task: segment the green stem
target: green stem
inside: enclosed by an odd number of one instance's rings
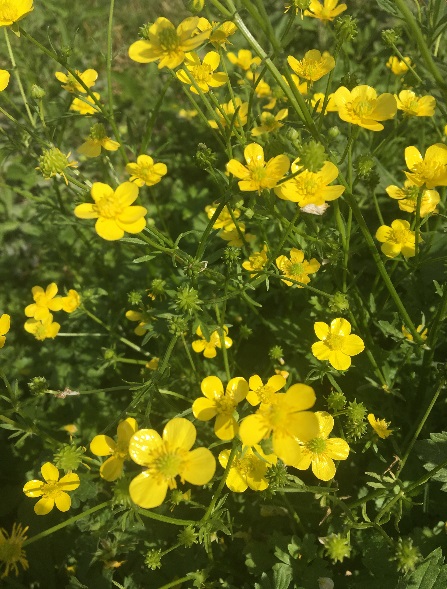
[[[173,80],[171,76],[164,85],[161,91],[158,99],[152,111],[142,143],[140,149],[140,153],[144,154],[151,139],[153,129],[155,125],[156,119],[162,105],[165,96],[167,91]]]
[[[183,577],[170,582],[158,588],[159,589],[169,589],[177,587],[181,584],[188,581],[191,581],[192,579],[191,575],[187,575]]]
[[[185,520],[162,515],[142,508],[137,508],[136,511],[141,515],[148,518],[166,523],[175,525],[184,526],[197,525],[197,522],[192,520]]]
[[[74,516],[63,522],[45,530],[38,534],[24,541],[23,547],[27,546],[60,530],[83,518],[88,516],[105,507],[111,505],[111,501],[106,501],[75,516]]]
[[[4,32],[8,53],[14,72],[21,96],[29,119],[33,128],[35,128],[36,124],[33,116],[31,112],[21,80],[20,74],[15,60],[13,51],[10,42],[7,27],[5,27]]]
[[[421,239],[420,236],[421,214],[421,209],[422,197],[423,191],[419,188],[417,196],[416,208],[416,212],[415,229],[414,227],[415,235],[415,256],[418,256],[419,251],[419,247]]]
[[[234,441],[228,460],[224,473],[208,507],[206,512],[201,521],[204,523],[208,520],[221,494],[227,478],[233,463],[236,453],[238,442]]]

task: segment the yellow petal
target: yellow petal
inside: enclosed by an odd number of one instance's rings
[[[138,198],[139,190],[135,183],[131,182],[124,182],[118,186],[115,192],[115,197],[119,202],[122,207],[127,207],[133,204],[134,201]]]
[[[250,166],[253,165],[260,166],[264,164],[264,155],[263,148],[259,144],[255,143],[250,143],[252,144],[247,145],[244,151],[244,156],[248,165]]]
[[[193,402],[192,406],[192,410],[194,417],[202,421],[207,421],[211,419],[216,416],[217,410],[215,402],[207,398],[201,397]]]
[[[267,385],[272,391],[276,393],[284,387],[286,383],[286,380],[283,376],[279,375],[275,375],[268,379]]]
[[[346,441],[340,438],[332,438],[326,441],[326,454],[335,460],[343,460],[347,459],[350,450],[349,446]]]
[[[308,409],[314,405],[316,400],[315,392],[313,388],[305,384],[297,383],[290,387],[285,394],[280,394],[280,403],[286,403],[289,408],[294,412]]]
[[[229,173],[233,175],[237,178],[242,179],[247,178],[250,174],[249,170],[238,161],[234,159],[232,159],[227,163],[226,168]]]
[[[307,449],[308,448],[303,447],[297,459],[293,464],[294,467],[300,470],[306,470],[310,467],[312,460],[313,456],[312,452]]]
[[[216,468],[216,462],[212,453],[207,448],[197,448],[189,453],[186,459],[183,467],[180,473],[181,478],[195,485],[205,485],[211,480],[214,475]]]
[[[84,155],[91,158],[98,157],[101,153],[101,143],[97,140],[93,140],[89,139],[80,146],[77,150],[79,154]]]
[[[76,206],[74,210],[75,216],[82,219],[91,219],[98,218],[98,213],[94,209],[94,205],[90,203],[83,203]]]
[[[221,381],[218,377],[214,376],[209,376],[202,380],[201,387],[202,392],[208,399],[213,400],[217,397],[220,397],[224,392],[223,385]]]
[[[47,497],[41,497],[43,498],[39,500],[34,507],[34,512],[38,515],[45,515],[47,514],[53,509],[55,501],[53,498]]]
[[[309,411],[301,411],[297,413],[289,415],[289,419],[287,425],[286,425],[288,433],[302,442],[306,442],[318,436],[319,428],[318,420],[314,413]]]
[[[117,221],[124,229],[124,224],[132,224],[139,220],[139,219],[147,214],[147,208],[140,206],[129,206],[123,210],[117,217]],[[129,184],[134,185],[138,189],[134,182]]]
[[[402,245],[400,244],[395,243],[391,242],[385,242],[387,243],[383,243],[381,247],[381,251],[388,257],[393,258],[397,256],[401,253],[402,247]]]
[[[204,351],[207,345],[207,342],[204,340],[196,340],[191,343],[193,349],[196,353],[200,353]]]
[[[422,156],[418,149],[414,146],[410,146],[405,149],[405,159],[407,167],[411,170],[414,166],[422,161]]]
[[[386,120],[394,117],[396,113],[397,109],[397,105],[395,97],[389,93],[384,93],[378,97],[375,107],[372,113],[369,115],[373,120],[380,121]]]
[[[10,316],[7,314],[3,314],[0,318],[0,335],[6,335],[8,332],[10,328]]]
[[[232,440],[238,432],[238,425],[234,418],[230,415],[224,414],[218,414],[215,421],[214,430],[215,433],[218,438],[225,441]]]
[[[112,456],[102,464],[100,468],[100,476],[106,480],[110,482],[115,480],[121,476],[123,470],[124,460],[114,456]]]
[[[249,390],[249,386],[247,382],[244,378],[240,377],[236,377],[231,379],[228,383],[226,389],[226,394],[230,394],[236,403],[238,403],[243,400],[246,396]]]
[[[272,437],[273,447],[274,453],[287,465],[293,465],[299,460],[301,453],[301,447],[298,441],[293,437],[275,432]]]
[[[239,435],[244,445],[251,446],[259,443],[264,438],[268,436],[270,429],[269,425],[261,415],[255,413],[255,414],[249,416],[242,420],[239,430]]]
[[[9,83],[10,78],[10,74],[8,71],[4,70],[0,70],[0,92],[4,90],[5,90]]]
[[[149,509],[157,507],[161,505],[165,499],[168,488],[168,484],[164,479],[151,477],[148,471],[145,471],[132,480],[129,486],[129,493],[132,500],[135,504],[143,508]]]
[[[27,497],[39,497],[43,495],[43,491],[42,489],[44,485],[43,481],[37,480],[31,480],[26,483],[23,488],[23,491]]]
[[[121,239],[124,235],[124,230],[119,227],[114,219],[101,217],[96,221],[95,228],[98,235],[104,239],[110,241],[117,240]]]
[[[50,482],[54,482],[58,481],[59,477],[59,472],[57,468],[52,463],[48,462],[47,462],[41,466],[41,472],[42,476],[47,483]]]
[[[214,51],[209,51],[205,56],[203,60],[203,64],[210,66],[212,71],[216,70],[218,68],[220,61],[220,57],[218,53]]]
[[[73,491],[79,487],[80,483],[79,476],[75,473],[68,473],[61,478],[58,483],[58,487],[64,491]]]
[[[346,354],[353,356],[358,354],[362,352],[365,348],[363,340],[359,336],[351,334],[351,335],[347,336],[343,339],[341,351]]]
[[[314,329],[315,333],[320,340],[324,340],[329,334],[330,328],[329,330],[329,325],[323,322],[316,322],[314,325]]]
[[[320,360],[324,361],[329,359],[329,356],[331,351],[329,347],[322,341],[321,341],[314,343],[311,348],[312,354],[319,360]]]
[[[339,370],[346,370],[350,367],[351,363],[351,357],[341,351],[337,350],[338,351],[330,351],[328,360],[329,359],[330,364],[336,369]]]
[[[226,486],[232,491],[237,493],[244,492],[248,487],[247,483],[240,473],[236,468],[231,468],[228,474],[226,481]]]
[[[320,411],[315,413],[318,420],[319,426],[319,437],[324,439],[328,438],[328,437],[332,430],[334,426],[334,419],[329,413]]]
[[[99,182],[95,182],[92,186],[91,191],[91,195],[94,201],[97,202],[104,198],[108,198],[112,197],[114,192],[112,188],[107,184]]]
[[[113,453],[116,447],[116,443],[111,437],[104,435],[96,435],[93,439],[90,444],[90,449],[92,453],[98,456],[106,456]]]
[[[187,451],[193,446],[196,438],[196,428],[188,419],[182,418],[174,418],[169,421],[164,428],[163,433],[163,441],[168,443],[169,447],[173,449],[180,448]]]
[[[290,165],[290,159],[285,155],[279,155],[269,160],[266,166],[266,174],[267,178],[271,178],[275,183],[285,175],[289,169]]]
[[[158,55],[153,51],[151,43],[145,40],[138,40],[132,44],[129,48],[128,53],[129,57],[134,61],[140,63],[149,63],[154,61],[158,59]]]
[[[312,462],[312,471],[317,478],[324,481],[328,481],[332,479],[335,475],[336,470],[334,462],[331,458],[324,454],[314,455]]]
[[[129,442],[132,436],[137,432],[138,428],[137,421],[133,418],[128,418],[118,424],[117,432],[118,442],[128,445]]]
[[[350,334],[351,330],[351,325],[346,319],[342,318],[336,318],[331,322],[330,326],[332,334],[337,335],[345,336]]]
[[[136,234],[141,232],[145,228],[146,224],[146,219],[143,217],[131,223],[125,223],[120,220],[121,214],[116,220],[117,226],[124,231],[132,234]],[[132,209],[136,208],[143,209],[143,207],[131,207]]]
[[[134,462],[147,467],[150,463],[150,454],[158,449],[163,443],[161,436],[154,429],[142,429],[135,433],[132,437],[129,443],[129,454]]]
[[[55,497],[56,508],[62,512],[65,512],[69,510],[71,506],[71,500],[70,496],[66,493],[62,492]]]

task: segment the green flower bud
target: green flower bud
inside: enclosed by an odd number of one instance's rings
[[[171,334],[181,336],[187,331],[188,327],[188,323],[187,319],[181,316],[173,316],[168,319],[168,329]]]
[[[145,563],[147,567],[151,570],[155,570],[159,568],[161,568],[161,564],[162,552],[159,548],[158,550],[155,549],[148,551],[145,558]]]
[[[116,353],[114,349],[107,348],[109,349],[104,349],[103,354],[105,360],[112,360],[116,357]]]
[[[200,303],[204,302],[198,297],[198,291],[191,287],[186,285],[179,288],[177,292],[175,306],[180,310],[190,314],[201,310]]]
[[[35,84],[33,84],[31,90],[31,94],[32,98],[36,100],[40,100],[44,98],[46,94],[45,90],[39,86]]]
[[[150,289],[152,294],[155,298],[160,297],[161,297],[166,293],[165,289],[166,283],[164,280],[160,279],[154,279],[151,284],[151,289]]]
[[[410,538],[405,539],[399,538],[397,545],[395,555],[392,559],[397,561],[397,567],[399,572],[406,573],[413,571],[418,563],[419,563],[422,557],[419,547],[413,546],[413,540]]]
[[[249,327],[246,325],[242,325],[240,328],[240,335],[241,339],[249,339],[253,333],[253,330]]]
[[[43,377],[34,377],[28,384],[29,389],[31,393],[35,395],[44,394],[48,391],[49,388],[47,380]]]
[[[392,47],[398,44],[401,40],[401,36],[399,32],[397,30],[393,29],[387,29],[382,31],[382,38],[385,44],[389,46],[390,47]]]
[[[226,247],[224,251],[224,255],[225,263],[230,267],[234,266],[238,263],[240,256],[240,252],[238,248],[229,246],[227,247]]]
[[[141,293],[137,291],[132,291],[127,295],[128,297],[128,301],[130,305],[135,306],[142,304],[142,301],[143,297]]]
[[[320,143],[316,141],[312,140],[310,142],[302,146],[301,150],[299,154],[300,158],[300,164],[304,166],[308,170],[311,172],[318,172],[322,167],[327,158],[324,146]]]
[[[336,19],[334,25],[334,29],[338,44],[341,45],[352,40],[356,37],[358,33],[357,22],[352,16],[348,15],[344,15]]]
[[[345,406],[347,401],[345,395],[339,392],[340,391],[332,390],[327,399],[327,403],[329,411],[341,411]]]
[[[65,471],[74,471],[78,469],[82,462],[82,459],[85,452],[85,448],[76,446],[69,444],[64,444],[54,455],[54,463],[56,467]]]
[[[334,563],[341,562],[346,558],[350,557],[351,548],[348,537],[344,537],[340,534],[333,534],[325,539],[324,543],[325,547],[325,551],[328,556]]]
[[[199,168],[204,169],[212,168],[215,166],[217,159],[217,155],[209,148],[203,143],[199,143],[197,151],[195,157],[196,162]]]
[[[187,548],[190,548],[193,544],[197,543],[198,538],[198,534],[195,532],[193,527],[189,526],[183,529],[178,535],[178,542]]]
[[[287,467],[280,461],[276,464],[271,466],[267,471],[265,475],[269,483],[268,491],[272,492],[282,488],[286,486],[288,482],[288,476]]]
[[[101,123],[95,123],[90,129],[89,135],[91,139],[96,140],[102,140],[106,138],[107,136],[105,128],[103,124]]]
[[[190,0],[187,2],[187,6],[188,10],[194,13],[197,13],[203,10],[205,5],[205,0]]]
[[[372,172],[376,168],[376,164],[373,158],[369,155],[361,155],[356,163],[356,167],[360,178],[367,178]]]
[[[269,356],[271,360],[276,361],[281,360],[283,356],[284,355],[283,350],[280,346],[276,345],[269,350]]]
[[[339,136],[340,132],[339,128],[337,126],[333,126],[328,129],[328,134],[330,138],[334,139]]]
[[[49,179],[54,176],[61,175],[67,184],[69,184],[64,172],[65,169],[71,167],[76,167],[77,162],[69,162],[70,153],[66,155],[61,152],[58,148],[52,146],[52,148],[45,150],[39,159],[39,165],[36,169],[41,171],[42,174],[45,179]]]
[[[336,292],[330,300],[328,305],[331,312],[336,313],[346,311],[349,309],[349,303],[348,298],[346,294],[340,292]]]

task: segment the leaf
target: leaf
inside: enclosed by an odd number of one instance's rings
[[[396,589],[441,589],[447,587],[447,567],[444,563],[444,559],[441,548],[437,548],[427,556],[425,560],[411,573],[406,575],[399,583]]]
[[[290,584],[292,580],[293,575],[291,566],[286,564],[280,563],[276,563],[273,568],[273,585],[274,589],[288,589]]]
[[[142,263],[153,259],[157,256],[153,255],[149,254],[150,255],[145,255],[137,258],[133,260],[133,263]]]
[[[440,433],[430,433],[430,440],[423,440],[416,443],[416,450],[419,457],[423,463],[424,468],[429,471],[435,468],[439,465],[447,460],[447,432]],[[440,482],[447,483],[447,468],[444,468],[433,475],[432,479]],[[447,484],[444,484],[441,489],[443,491],[447,491]]]
[[[124,237],[119,241],[130,243],[138,244],[147,246],[148,244],[144,241],[138,238],[134,238]]]
[[[377,3],[380,8],[389,14],[394,15],[392,16],[397,16],[400,14],[399,13],[390,0],[376,0]]]

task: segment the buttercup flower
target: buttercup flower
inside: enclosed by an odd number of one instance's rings
[[[65,512],[69,510],[71,506],[71,498],[66,491],[73,491],[78,488],[80,483],[78,475],[74,473],[65,474],[59,481],[59,471],[52,463],[46,462],[41,469],[41,473],[45,483],[39,480],[31,480],[24,485],[23,491],[27,497],[42,497],[34,506],[34,512],[38,515],[46,515],[52,510],[55,504],[58,510]]]
[[[255,252],[247,260],[242,263],[242,267],[246,270],[251,272],[250,277],[254,276],[264,268],[267,263],[268,259],[267,252],[268,254],[268,249],[265,243],[261,251]]]
[[[304,11],[304,15],[307,16],[313,17],[326,22],[332,21],[344,11],[347,9],[347,5],[343,3],[338,5],[339,0],[324,0],[323,4],[318,0],[310,0],[309,10]]]
[[[290,387],[286,393],[277,393],[270,397],[268,403],[262,403],[255,414],[250,415],[242,420],[239,431],[240,438],[245,446],[254,446],[272,434],[273,452],[287,465],[291,465],[296,462],[301,452],[301,442],[306,442],[318,435],[319,428],[317,419],[314,413],[306,410],[313,406],[316,399],[314,390],[310,386],[302,384],[295,384]]]
[[[267,383],[264,385],[261,378],[257,375],[250,377],[249,382],[249,387],[250,389],[246,397],[247,401],[253,406],[259,405],[261,403],[269,403],[274,401],[274,395],[286,385],[286,380],[281,374],[276,374],[268,379]]]
[[[239,50],[237,55],[232,52],[228,52],[227,57],[232,64],[237,66],[246,71],[250,70],[252,65],[259,65],[261,62],[261,58],[257,56],[253,57],[251,50],[242,49]]]
[[[169,421],[164,428],[162,438],[154,429],[144,429],[140,430],[132,436],[129,446],[129,453],[133,461],[147,469],[131,481],[129,488],[130,496],[133,502],[141,507],[148,509],[157,507],[164,502],[168,488],[175,489],[177,485],[175,479],[179,475],[182,483],[186,481],[195,485],[205,485],[211,480],[215,472],[216,464],[215,459],[210,451],[205,448],[200,448],[190,451],[196,439],[196,428],[191,422],[183,418],[174,418]]]
[[[10,79],[10,73],[6,70],[1,70],[0,68],[0,92],[5,90],[9,83]]]
[[[300,208],[310,205],[321,206],[327,201],[331,201],[337,199],[343,194],[345,187],[341,185],[328,186],[338,177],[338,169],[336,165],[331,162],[326,161],[318,172],[312,172],[305,169],[290,180],[285,181],[275,189],[275,193],[280,199],[296,202]],[[291,172],[294,174],[303,168],[299,163],[299,157],[292,163]]]
[[[148,32],[149,39],[136,41],[129,47],[129,57],[134,61],[141,63],[147,63],[159,61],[158,68],[160,69],[166,67],[174,69],[180,65],[185,59],[186,53],[198,47],[208,39],[210,35],[211,30],[206,30],[202,32],[198,32],[199,17],[189,17],[183,20],[176,29],[172,23],[167,19],[163,17],[159,17],[149,29]]]
[[[111,437],[104,435],[98,435],[94,437],[90,444],[90,449],[92,453],[98,456],[111,456],[100,466],[100,476],[108,481],[113,481],[120,477],[123,471],[124,462],[130,459],[129,454],[129,443],[132,436],[137,432],[138,428],[136,420],[132,418],[128,418],[120,422],[117,429],[117,443]]]
[[[413,67],[410,57],[405,57],[402,61],[396,56],[391,56],[386,64],[386,68],[387,67],[397,76],[401,76],[406,73],[409,69],[409,65]]]
[[[62,306],[62,310],[68,313],[72,313],[79,307],[81,302],[81,298],[78,292],[74,289],[70,289],[66,297],[62,297],[63,302]]]
[[[258,136],[264,133],[269,133],[279,129],[285,125],[279,121],[281,121],[288,117],[288,109],[282,109],[275,115],[269,112],[264,111],[261,115],[261,125],[253,128],[251,132],[252,136]]]
[[[381,439],[385,439],[389,437],[392,433],[392,431],[389,427],[390,423],[382,419],[378,419],[372,414],[368,414],[367,418],[369,423],[376,433]]]
[[[414,185],[410,180],[406,180],[403,188],[393,185],[388,186],[386,189],[387,194],[392,198],[398,200],[398,204],[400,209],[406,212],[415,212],[417,205],[417,198],[420,187]],[[433,212],[436,212],[436,208],[440,201],[440,194],[435,190],[423,190],[422,194],[420,210],[420,216],[422,218]]]
[[[126,170],[131,176],[130,181],[135,183],[137,186],[141,187],[145,185],[152,186],[158,183],[167,172],[167,167],[163,162],[155,163],[152,157],[143,154],[137,157],[137,163],[130,163],[126,165]]]
[[[393,95],[389,93],[385,93],[379,96],[374,88],[366,85],[360,85],[349,91],[346,87],[342,86],[335,92],[333,97],[334,103],[338,110],[339,117],[345,121],[373,131],[381,131],[385,127],[379,122],[393,118],[396,114],[397,108],[396,100]]]
[[[26,533],[28,529],[28,526],[24,527],[20,524],[14,523],[10,535],[4,528],[0,528],[0,567],[5,569],[1,575],[0,578],[4,578],[8,576],[10,571],[14,570],[16,577],[19,573],[18,564],[20,564],[24,570],[28,570],[28,563],[25,552],[22,548],[24,542],[27,538]]]
[[[402,90],[399,95],[395,95],[398,109],[403,111],[407,116],[416,116],[420,117],[427,116],[433,116],[436,108],[436,101],[434,97],[430,95],[419,97],[412,90]]]
[[[427,339],[428,329],[424,327],[426,326],[420,324],[416,329],[417,333],[420,335],[421,339],[425,341]],[[410,341],[414,341],[413,335],[408,331],[404,325],[403,325],[401,329],[402,332],[405,337]]]
[[[22,19],[34,9],[33,4],[33,0],[0,0],[0,26],[9,26]]]
[[[307,470],[312,464],[312,473],[319,479],[325,481],[331,480],[335,475],[336,470],[334,460],[346,460],[349,454],[349,445],[341,438],[328,438],[334,426],[334,419],[328,412],[316,412],[315,414],[318,420],[319,428],[318,436],[304,443],[299,459],[292,465],[301,470]]]
[[[264,158],[264,152],[262,146],[256,143],[251,143],[245,147],[244,156],[247,163],[247,167],[242,165],[239,161],[233,159],[228,162],[226,168],[229,173],[240,179],[238,184],[241,191],[258,191],[259,194],[264,189],[274,188],[279,180],[283,177],[288,170],[290,165],[289,158],[284,154],[271,158],[266,164]]]
[[[10,328],[10,316],[7,314],[2,314],[0,317],[0,349],[4,347],[6,340],[6,334],[9,332]]]
[[[268,486],[268,482],[265,476],[268,469],[277,462],[277,458],[275,454],[265,454],[259,445],[255,445],[254,449],[250,448],[245,448],[237,451],[227,476],[226,485],[232,492],[243,492],[248,488],[257,491],[265,490]],[[231,451],[228,449],[219,453],[219,461],[222,467],[226,468]]]
[[[321,113],[322,111],[325,98],[325,93],[315,93],[311,101],[312,106],[315,110],[316,107],[316,112]],[[330,93],[328,97],[328,101],[324,112],[325,116],[328,112],[335,112],[338,110],[336,105],[334,101],[334,93]]]
[[[222,440],[232,440],[238,432],[238,425],[233,415],[237,405],[246,397],[249,389],[248,383],[244,378],[238,377],[232,379],[228,382],[225,392],[221,380],[215,376],[208,376],[201,382],[201,389],[204,396],[197,399],[193,402],[192,409],[195,418],[201,421],[208,421],[216,417],[214,431],[217,437]]]
[[[313,82],[318,80],[331,71],[335,66],[335,59],[327,52],[322,53],[318,50],[312,49],[313,50],[307,51],[303,59],[299,61],[294,56],[288,56],[287,60],[289,65],[296,74],[300,77]]]
[[[50,315],[50,311],[59,311],[63,308],[64,302],[63,297],[57,296],[58,290],[57,284],[53,282],[47,286],[45,292],[41,286],[34,286],[32,289],[33,298],[35,302],[29,305],[25,309],[25,316],[41,321],[49,317]]]
[[[91,127],[89,137],[77,150],[79,153],[88,157],[98,157],[101,153],[101,149],[104,149],[108,151],[115,151],[121,147],[119,143],[107,137],[105,129],[103,124],[97,123]]]
[[[29,319],[25,322],[24,327],[27,332],[35,336],[36,340],[42,341],[48,338],[53,340],[57,335],[60,329],[60,324],[56,322],[53,322],[53,318],[52,314],[48,314],[46,318],[40,321],[35,319]]]
[[[70,73],[66,74],[62,72],[56,72],[55,75],[58,81],[62,83],[62,88],[66,90],[71,93],[79,92],[82,93],[86,93],[85,89]],[[98,72],[93,69],[88,69],[83,72],[78,71],[80,70],[75,70],[76,75],[80,78],[85,85],[89,88],[93,87],[98,77]]]
[[[425,184],[426,188],[431,189],[437,186],[447,186],[447,146],[441,143],[437,143],[427,148],[424,158],[415,146],[410,146],[405,149],[405,159],[407,167],[410,171],[405,173],[408,179],[418,186],[422,186]]]
[[[138,325],[135,327],[134,332],[136,335],[141,336],[145,334],[148,329],[147,325],[149,318],[145,313],[138,311],[132,310],[128,310],[125,314],[126,318],[131,321],[138,322]]]
[[[279,256],[276,260],[276,264],[279,270],[283,273],[285,277],[304,284],[308,284],[310,280],[309,274],[315,273],[320,269],[320,264],[314,257],[310,261],[304,260],[304,252],[293,247],[290,252],[290,259],[283,255]],[[281,279],[287,286],[296,286],[299,288],[303,288],[286,279]]]
[[[415,256],[415,233],[411,231],[409,221],[397,219],[391,223],[391,227],[383,225],[378,229],[375,236],[378,241],[382,243],[381,250],[388,257],[393,258],[397,256],[401,253],[406,258]],[[422,242],[422,238],[418,241]]]
[[[82,98],[75,98],[70,106],[70,110],[77,112],[82,115],[90,115],[98,113],[98,108],[95,103],[91,96],[87,96]],[[96,92],[92,92],[98,102],[100,98],[100,94]]]
[[[240,216],[240,210],[236,209],[232,210],[233,218],[230,212],[230,210],[226,204],[213,224],[213,229],[223,229],[227,231],[231,231],[236,228],[233,219],[238,219]],[[212,218],[218,206],[214,204],[212,205],[207,205],[205,208],[205,212],[207,213],[208,219]]]
[[[192,342],[192,346],[193,350],[197,353],[203,353],[205,358],[213,358],[217,355],[216,348],[221,348],[221,340],[218,331],[211,332],[210,339],[208,342],[203,334],[200,325],[195,332],[201,339]],[[228,328],[224,325],[224,336],[225,348],[230,348],[233,342],[231,338],[227,336],[228,332]]]
[[[227,103],[220,104],[220,108],[215,109],[217,116],[222,127],[227,127],[227,121],[223,115],[224,112],[234,128],[239,128],[247,123],[248,107],[248,102],[244,102],[238,97],[234,98]],[[219,124],[214,120],[209,120],[208,122],[211,128],[217,129]]]
[[[107,240],[117,240],[122,238],[126,232],[133,234],[141,232],[147,224],[144,217],[148,210],[141,206],[130,206],[138,197],[139,190],[137,184],[130,182],[122,183],[115,191],[107,184],[95,182],[91,189],[91,195],[96,204],[85,203],[78,205],[73,212],[80,219],[96,219],[95,230],[100,237]]]
[[[210,23],[206,18],[202,17],[199,20],[197,27],[201,32],[210,32],[209,42],[217,48],[220,46],[226,49],[226,43],[232,44],[228,39],[228,37],[234,34],[237,30],[237,26],[233,23],[229,21],[226,21],[221,24],[214,22]]]
[[[210,51],[205,56],[202,62],[195,52],[188,53],[185,60],[185,65],[188,72],[181,70],[177,71],[176,75],[178,79],[184,83],[191,84],[190,89],[194,94],[199,94],[198,90],[194,87],[194,83],[199,87],[202,92],[206,93],[211,88],[219,87],[226,83],[228,79],[227,73],[221,72],[215,72],[219,65],[220,61],[220,57],[218,53],[214,51]]]
[[[351,325],[346,319],[340,318],[335,318],[330,325],[323,322],[316,322],[314,325],[314,330],[317,336],[321,341],[317,342],[312,345],[312,354],[318,359],[323,361],[328,360],[332,367],[338,370],[347,370],[351,364],[351,357],[361,353],[364,349],[364,342],[359,336],[351,334]]]

